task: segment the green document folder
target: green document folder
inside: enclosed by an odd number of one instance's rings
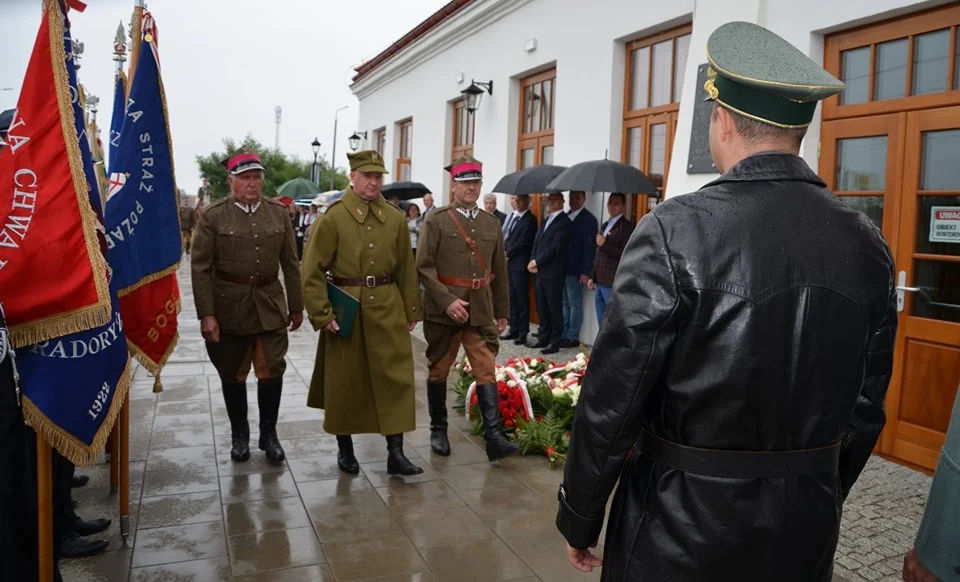
[[[338,286],[328,282],[327,287],[328,294],[339,329],[338,335],[344,338],[350,338],[359,308],[359,301]]]

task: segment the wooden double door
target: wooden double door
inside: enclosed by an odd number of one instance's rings
[[[899,319],[893,373],[886,402],[887,423],[879,444],[880,453],[910,465],[932,470],[936,465],[960,382],[960,107],[939,108],[823,122],[821,140],[820,174],[846,204],[864,213],[881,228],[894,254],[897,274]]]

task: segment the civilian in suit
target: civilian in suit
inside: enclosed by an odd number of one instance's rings
[[[595,290],[595,302],[598,324],[602,324],[606,307],[610,300],[612,286],[619,263],[627,243],[635,226],[623,215],[626,207],[624,194],[615,193],[610,195],[607,204],[608,213],[611,218],[603,224],[596,238],[597,250],[588,284],[589,289]]]
[[[500,211],[497,207],[497,196],[491,193],[484,195],[484,209],[489,213],[497,217],[502,227],[505,223],[506,214]]]
[[[570,209],[568,216],[572,223],[569,252],[563,294],[563,332],[560,347],[579,347],[583,310],[583,294],[589,280],[596,250],[595,242],[598,231],[598,222],[595,216],[584,207],[586,199],[585,193],[581,191],[570,191]]]
[[[509,286],[509,301],[510,307],[509,316],[510,332],[500,337],[504,340],[513,340],[516,345],[525,345],[529,329],[530,314],[529,295],[529,273],[527,269],[530,261],[534,242],[538,229],[536,219],[529,210],[530,202],[529,195],[511,196],[511,204],[515,209],[506,220],[503,229],[505,240],[505,251],[507,259]]]
[[[542,354],[553,354],[559,351],[563,333],[563,290],[572,226],[569,216],[563,211],[564,199],[562,193],[549,194],[547,201],[547,216],[535,239],[528,271],[536,274],[536,297],[540,326],[539,341],[534,347],[543,348]]]
[[[437,208],[434,205],[434,199],[432,193],[428,192],[423,197],[424,206],[424,210],[422,213],[422,218],[424,219]]]

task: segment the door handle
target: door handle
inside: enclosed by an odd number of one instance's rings
[[[904,311],[905,301],[905,292],[908,291],[914,292],[919,291],[919,287],[906,287],[906,271],[899,271],[896,288],[897,306],[897,313]]]
[[[898,274],[898,285],[896,286],[897,296],[897,311],[902,312],[904,308],[905,298],[905,292],[917,292],[927,305],[938,308],[954,310],[960,310],[960,305],[934,301],[925,288],[921,287],[910,287],[906,286],[906,272],[901,270]]]

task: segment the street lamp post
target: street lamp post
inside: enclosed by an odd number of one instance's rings
[[[319,188],[320,184],[320,169],[318,163],[318,155],[320,150],[321,144],[316,137],[311,144],[314,155],[313,172],[314,178],[314,182]]]
[[[339,112],[349,107],[346,105],[338,109],[335,113],[335,118],[332,151],[332,157],[330,165],[330,190],[335,190],[336,161],[336,148],[337,126]]]

